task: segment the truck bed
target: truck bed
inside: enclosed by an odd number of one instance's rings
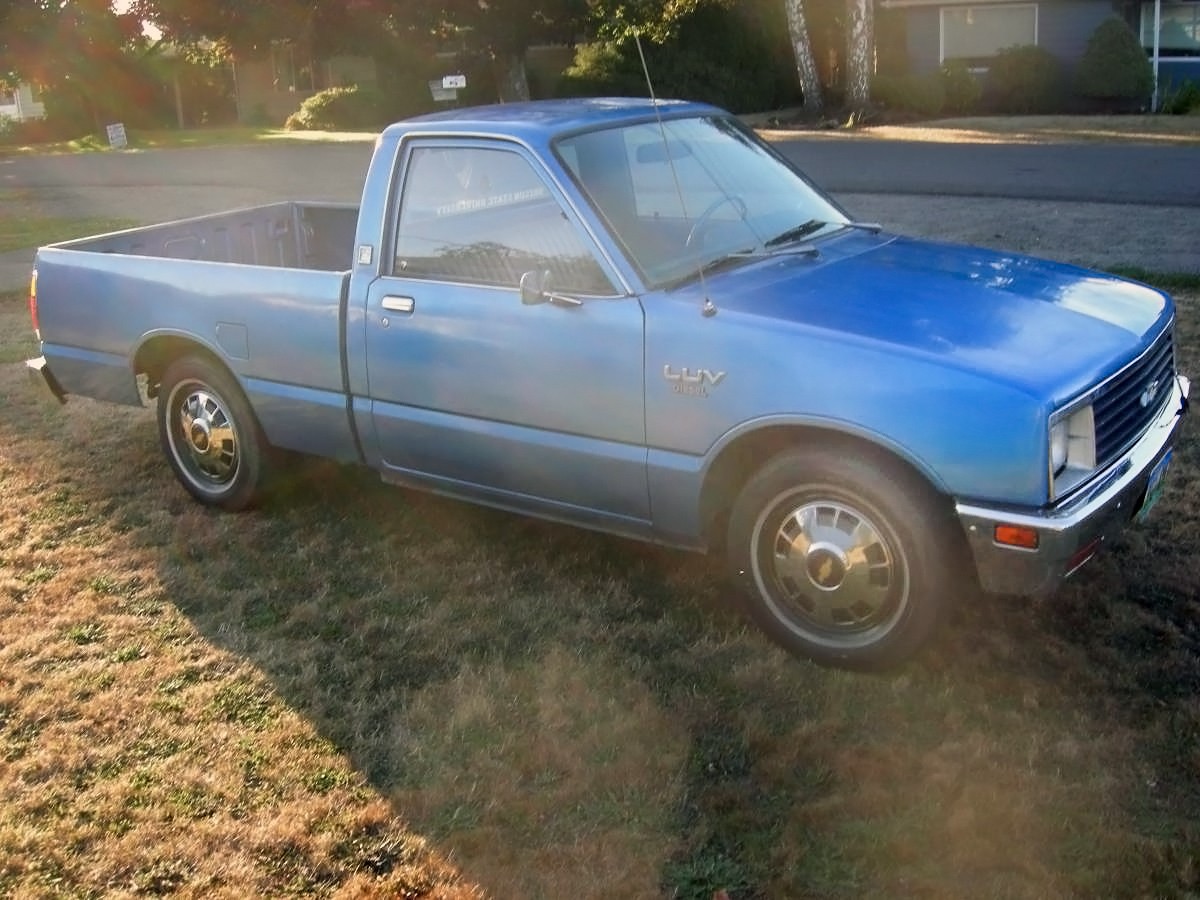
[[[232,371],[255,408],[271,443],[344,460],[358,458],[348,423],[345,358],[346,296],[357,215],[354,205],[284,202],[58,243],[38,250],[39,315],[44,352],[65,392],[135,406],[142,402],[134,377],[141,348],[152,342],[184,341],[208,351]]]
[[[52,245],[57,248],[102,253],[342,272],[351,268],[358,207],[352,204],[311,203],[288,201],[136,228]]]

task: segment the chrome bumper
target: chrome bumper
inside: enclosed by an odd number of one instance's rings
[[[956,508],[968,541],[982,588],[988,592],[1026,596],[1051,593],[1067,577],[1089,560],[1104,542],[1128,526],[1145,504],[1150,476],[1173,448],[1187,404],[1190,387],[1187,377],[1177,376],[1172,397],[1138,443],[1087,488],[1059,506],[1035,512],[991,508],[959,503]],[[998,544],[994,538],[997,524],[1037,529],[1039,540],[1035,551]]]
[[[26,361],[27,373],[30,379],[39,390],[48,390],[61,404],[66,402],[66,393],[51,370],[44,356]]]

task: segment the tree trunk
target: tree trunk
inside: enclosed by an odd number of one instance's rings
[[[874,55],[873,0],[847,0],[847,74],[846,87],[847,103],[852,116],[856,117],[869,107],[871,81],[874,69]]]
[[[525,63],[524,54],[519,52],[513,52],[497,60],[498,65],[503,67],[498,80],[499,85],[499,98],[501,102],[511,102],[526,101],[530,99],[530,95]]]
[[[823,106],[819,76],[808,32],[802,0],[784,0],[787,16],[789,31],[803,94],[803,109],[808,115],[817,116],[822,112]]]

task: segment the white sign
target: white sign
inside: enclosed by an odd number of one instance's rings
[[[446,89],[464,89],[467,85],[466,75],[456,74],[454,75],[447,75],[443,77],[441,86]]]
[[[109,144],[111,148],[120,149],[126,148],[128,143],[124,123],[107,124],[106,130]]]

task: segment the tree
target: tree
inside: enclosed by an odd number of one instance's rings
[[[619,41],[636,36],[648,38],[659,45],[675,36],[681,23],[695,13],[703,6],[715,3],[727,7],[731,5],[731,0],[589,0],[592,21],[598,36],[610,40]]]
[[[136,15],[115,13],[109,0],[0,0],[0,80],[35,82],[44,89],[50,114],[75,128],[100,130],[105,121],[146,113],[158,104],[157,89],[142,58],[145,46],[141,25]]]
[[[874,19],[873,0],[847,0],[847,25],[846,30],[847,50],[846,101],[852,115],[858,115],[869,106],[871,81],[874,67]]]
[[[787,14],[788,26],[803,94],[803,110],[813,117],[822,113],[823,107],[820,79],[812,49],[802,0],[784,0]]]
[[[441,7],[444,27],[461,42],[467,55],[485,61],[493,72],[499,101],[528,100],[530,95],[525,63],[526,53],[531,45],[544,41],[570,42],[588,15],[587,0],[443,0]]]
[[[0,0],[0,85],[12,85],[31,78],[31,71],[36,68],[37,58],[36,49],[44,44],[46,32],[52,27],[54,13],[50,4],[31,0]]]

